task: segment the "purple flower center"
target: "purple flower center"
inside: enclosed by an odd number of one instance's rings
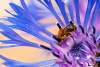
[[[85,67],[87,67],[91,65],[93,66],[95,64],[94,60],[95,62],[96,50],[96,42],[95,44],[93,36],[90,36],[93,34],[86,34],[84,31],[84,33],[80,31],[74,30],[76,31],[68,32],[71,34],[67,36],[58,43],[58,45],[55,45],[54,48],[54,52],[53,53],[55,57],[56,55],[57,59],[57,63],[62,67],[66,67],[69,66],[67,67],[72,66],[73,67],[75,66],[73,65],[78,65],[76,66],[75,67],[80,66],[85,65]]]

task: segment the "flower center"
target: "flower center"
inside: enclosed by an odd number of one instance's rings
[[[94,64],[94,62],[95,54],[92,53],[96,50],[95,49],[93,50],[94,47],[91,46],[95,44],[94,43],[93,39],[89,38],[92,36],[85,34],[85,31],[84,30],[81,26],[81,30],[83,31],[77,31],[76,26],[74,23],[69,23],[71,24],[66,27],[62,28],[59,26],[60,29],[57,36],[54,38],[59,41],[58,42],[58,43],[55,48],[56,50],[54,53],[55,56],[59,59],[61,60],[57,62],[59,62],[65,64],[71,64],[75,63],[82,64],[80,63],[84,64],[84,63],[88,64],[92,65],[90,64]]]

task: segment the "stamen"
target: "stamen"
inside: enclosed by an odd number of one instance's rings
[[[56,57],[58,58],[61,57],[53,52],[51,53]]]
[[[84,41],[86,42],[88,47],[89,47],[92,52],[93,54],[94,52],[89,42],[88,41]]]
[[[92,27],[93,29],[93,34],[97,33],[96,32],[96,30],[94,26]]]
[[[79,26],[83,34],[85,33],[84,29],[80,24]]]
[[[77,57],[75,58],[78,60],[81,58]]]
[[[69,63],[69,64],[73,64],[66,58],[65,54],[64,57],[65,61]]]
[[[93,39],[94,43],[96,43],[96,39],[94,35],[91,35]]]

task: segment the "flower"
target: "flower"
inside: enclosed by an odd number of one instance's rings
[[[14,17],[10,17],[4,18],[3,19],[12,23],[14,25],[8,25],[1,23],[0,24],[0,29],[4,30],[0,32],[1,33],[7,37],[11,39],[9,40],[1,40],[2,43],[11,44],[15,44],[17,45],[1,46],[0,48],[7,48],[21,46],[28,46],[37,48],[41,49],[45,49],[51,52],[53,56],[54,56],[57,58],[51,61],[48,61],[37,63],[25,63],[9,59],[1,55],[0,56],[1,58],[5,60],[5,62],[4,64],[10,67],[12,66],[15,67],[19,67],[23,66],[28,67],[40,67],[37,65],[41,65],[41,63],[44,63],[44,65],[48,65],[47,67],[69,67],[84,67],[95,66],[96,62],[100,62],[100,57],[96,57],[96,53],[100,53],[99,47],[100,41],[99,35],[100,37],[99,31],[97,31],[94,25],[97,16],[97,18],[98,18],[100,14],[100,0],[86,0],[88,1],[87,6],[86,13],[82,12],[82,8],[80,9],[81,5],[82,6],[81,2],[83,1],[75,0],[55,0],[55,2],[58,7],[59,10],[58,13],[52,2],[52,0],[36,0],[37,4],[35,4],[35,1],[30,0],[30,2],[34,2],[33,4],[31,3],[28,5],[27,6],[24,0],[20,0],[22,7],[19,6],[13,3],[10,3],[11,8],[15,11],[17,15],[13,14],[10,11],[6,10],[6,11]],[[57,21],[57,25],[59,29],[57,36],[47,30],[48,27],[53,24],[44,24],[39,23],[39,20],[49,16],[54,16]],[[24,39],[16,33],[13,29],[18,29],[25,32],[30,34],[36,37],[49,44],[50,44],[50,47],[28,41]],[[82,22],[81,15],[84,14],[85,18],[84,19],[82,24]],[[48,36],[48,37],[45,36],[38,32],[41,32]],[[45,62],[49,62],[46,64],[45,63]],[[63,19],[61,18],[62,16],[63,18]],[[37,5],[38,4],[40,5]],[[42,7],[39,7],[40,6]],[[52,63],[54,64],[51,64]]]

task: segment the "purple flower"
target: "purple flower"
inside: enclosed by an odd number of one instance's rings
[[[51,52],[54,57],[56,57],[56,59],[52,59],[55,61],[49,62],[51,61],[47,61],[38,63],[30,63],[30,64],[17,61],[9,59],[6,58],[1,55],[0,57],[5,60],[5,63],[3,63],[9,67],[13,66],[14,67],[23,67],[21,66],[28,67],[39,67],[40,64],[45,65],[49,65],[48,66],[45,67],[87,67],[91,66],[94,67],[97,62],[100,62],[100,57],[96,57],[97,53],[100,53],[100,48],[98,47],[100,44],[100,33],[97,28],[95,25],[95,23],[99,22],[100,14],[100,0],[86,0],[82,1],[88,3],[83,5],[81,0],[56,0],[54,1],[58,7],[58,9],[55,8],[53,3],[52,0],[38,0],[36,1],[30,0],[30,3],[27,5],[24,0],[20,0],[22,7],[19,6],[13,3],[10,3],[11,8],[17,13],[17,15],[13,14],[7,10],[6,11],[14,17],[10,17],[4,18],[3,19],[12,23],[14,25],[8,25],[1,23],[0,24],[0,29],[4,30],[0,32],[1,33],[7,37],[11,39],[9,40],[1,40],[2,43],[11,44],[16,44],[14,45],[4,46],[0,47],[1,48],[7,48],[21,46],[27,46],[34,47],[40,49],[46,49],[46,50]],[[50,47],[28,41],[20,36],[14,31],[11,29],[18,29],[32,35],[49,44],[50,44]],[[52,17],[50,16],[54,16],[54,17],[57,21],[57,23],[55,22],[59,30],[57,35],[55,35],[51,32],[50,32],[46,29],[50,26],[55,25],[53,24],[42,24],[38,21],[40,20],[47,17]],[[45,34],[47,36],[45,36],[38,32],[41,32]],[[83,6],[85,5],[86,9]],[[63,18],[63,19],[61,18],[62,16]],[[59,8],[59,12],[58,10]],[[54,63],[52,64],[50,63]]]

